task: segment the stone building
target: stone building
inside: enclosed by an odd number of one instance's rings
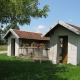
[[[50,28],[47,32],[44,32],[46,33],[41,36],[50,37],[50,51],[48,55],[50,61],[51,60],[54,64],[61,63],[70,63],[74,65],[80,64],[80,27],[78,27],[74,25],[61,21],[57,21],[59,22],[53,23],[55,24],[51,27]]]
[[[49,37],[45,37],[41,38],[42,33],[41,35],[41,33],[37,33],[24,31],[12,29],[10,29],[10,31],[9,29],[5,35],[4,34],[4,39],[7,39],[8,41],[8,50],[7,55],[10,56],[19,56],[19,54],[26,54],[27,56],[26,49],[25,47],[25,51],[21,52],[20,53],[20,48],[22,51],[22,44],[25,43],[31,44],[33,42],[39,43],[43,43],[47,45],[45,46],[49,46],[49,42],[50,38]]]

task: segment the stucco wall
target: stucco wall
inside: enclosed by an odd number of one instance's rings
[[[57,54],[57,36],[51,35],[50,38],[50,53],[48,55],[50,60],[52,60],[54,64],[56,64]]]
[[[8,51],[7,55],[10,56],[11,56],[11,40],[9,36],[8,41]]]
[[[15,36],[11,34],[8,38],[8,51],[7,55],[10,56],[11,56],[11,47],[12,49],[11,44],[11,38],[15,38],[15,56],[18,56],[18,51],[19,47],[18,43],[19,45],[19,39],[17,39],[14,37]]]
[[[78,35],[78,46],[77,53],[78,51],[77,58],[77,63],[80,64],[80,35]]]
[[[50,50],[49,59],[53,61],[54,64],[58,63],[58,56],[60,51],[59,50],[59,43],[58,45],[59,41],[59,36],[68,36],[68,56],[67,63],[70,63],[76,65],[77,63],[77,51],[78,47],[77,49],[78,43],[78,35],[65,28],[61,26],[59,26],[54,30],[53,31],[54,34],[51,34],[50,37]]]
[[[16,38],[15,41],[15,56],[19,56],[19,53],[18,55],[19,51],[19,39]]]

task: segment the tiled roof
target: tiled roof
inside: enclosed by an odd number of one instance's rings
[[[51,26],[48,31],[45,32],[42,36],[42,37],[47,36],[45,37],[50,37],[50,33],[52,29],[53,30],[56,26],[57,28],[57,25],[61,25],[62,26],[75,33],[79,35],[80,35],[80,27],[76,26],[72,24],[67,23],[59,20],[58,22],[57,20],[56,24],[55,22],[53,26],[52,24],[52,28]]]
[[[50,40],[50,38],[48,37],[42,37],[41,39],[41,35],[43,34],[39,33],[30,32],[18,30],[13,29],[13,30],[19,37],[20,38],[30,39],[41,40]]]
[[[72,24],[66,23],[69,25],[80,31],[80,27],[76,26]]]

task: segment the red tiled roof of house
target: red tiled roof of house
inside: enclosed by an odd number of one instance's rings
[[[66,23],[69,25],[80,31],[80,27],[76,26],[72,24]]]
[[[50,40],[50,38],[48,37],[42,37],[41,39],[41,35],[43,34],[39,33],[30,32],[18,30],[13,29],[14,32],[21,38],[30,39],[43,40]]]
[[[72,24],[71,24],[58,20],[55,24],[54,22],[54,26],[53,24],[51,28],[50,26],[50,29],[43,34],[42,37],[47,36],[45,37],[50,37],[50,36],[51,32],[50,34],[51,30],[52,30],[58,25],[60,25],[64,27],[77,34],[80,34],[80,27],[76,26]]]

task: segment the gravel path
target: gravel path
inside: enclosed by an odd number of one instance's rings
[[[7,51],[0,51],[0,54],[7,53]]]

